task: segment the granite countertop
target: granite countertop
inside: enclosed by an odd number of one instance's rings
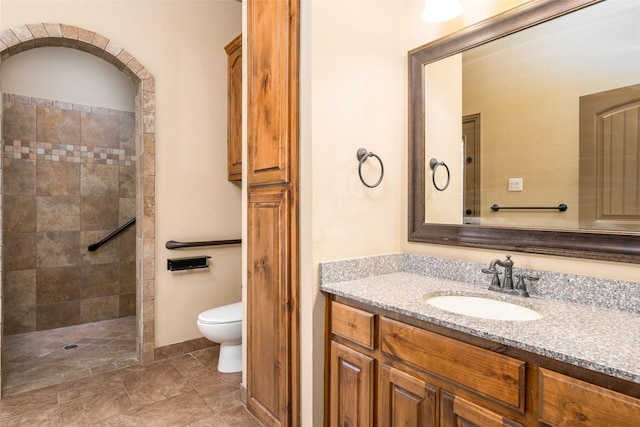
[[[404,272],[395,272],[350,280],[322,283],[320,289],[325,292],[349,298],[373,306],[415,318],[533,353],[640,384],[640,314],[534,296],[527,298],[504,295],[468,283]],[[444,311],[426,303],[425,296],[456,294],[483,296],[511,302],[531,308],[543,315],[543,319],[526,321],[507,321],[476,318]]]

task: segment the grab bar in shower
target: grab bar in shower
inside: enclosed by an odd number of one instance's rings
[[[96,250],[101,246],[110,240],[115,237],[127,228],[132,225],[136,222],[136,216],[126,223],[118,228],[101,240],[95,243],[88,246],[88,251],[92,252]]]
[[[166,242],[165,247],[168,249],[177,249],[194,247],[209,246],[215,246],[228,245],[239,244],[242,242],[241,239],[232,239],[228,240],[201,241],[197,242],[180,242],[171,240]]]

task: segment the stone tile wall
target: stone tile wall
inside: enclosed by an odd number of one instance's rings
[[[135,227],[131,227],[93,253],[87,250],[88,245],[98,241],[136,215],[136,160],[134,142],[135,113],[8,94],[3,94],[3,229],[4,249],[3,289],[4,335],[55,328],[132,315],[136,314],[136,272]]]
[[[55,23],[33,23],[18,26],[0,31],[0,63],[6,59],[31,49],[46,46],[62,46],[91,54],[107,62],[126,75],[137,85],[136,104],[135,146],[136,150],[136,218],[136,293],[137,353],[142,363],[154,362],[155,336],[155,267],[156,262],[155,243],[155,177],[156,173],[155,156],[156,143],[155,90],[155,78],[140,62],[117,42],[91,30],[70,25]],[[4,248],[0,245],[0,260],[4,257]],[[0,107],[0,129],[2,126],[3,112]],[[0,209],[1,220],[3,209]]]

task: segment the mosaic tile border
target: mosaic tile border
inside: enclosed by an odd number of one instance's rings
[[[25,141],[7,139],[3,141],[3,157],[6,158],[28,160],[44,160],[86,164],[102,164],[113,165],[134,166],[138,157],[126,152],[129,150],[109,148],[96,148],[92,151],[88,151],[87,146],[72,144],[59,144],[30,141]]]

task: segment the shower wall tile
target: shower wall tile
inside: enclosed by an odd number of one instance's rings
[[[86,299],[81,300],[81,322],[84,323],[117,318],[119,317],[119,296],[108,296],[110,297],[105,297]]]
[[[71,163],[47,161],[42,161],[37,163],[36,174],[36,194],[39,196],[80,196],[80,165]]]
[[[6,158],[3,158],[3,181],[2,183],[3,195],[36,195],[36,162],[32,160],[25,160]]]
[[[36,233],[3,233],[4,239],[4,249],[3,253],[4,263],[4,271],[10,271],[30,269],[36,268]],[[9,250],[6,248],[12,248]]]
[[[119,297],[119,317],[124,317],[136,315],[136,296],[134,292],[130,294],[121,294]]]
[[[143,144],[142,151],[145,153],[150,155],[154,155],[156,154],[156,150],[155,148],[156,144],[155,137],[155,133],[148,133],[150,134],[145,134],[143,135],[142,146]]]
[[[4,118],[2,156],[3,222],[5,245],[11,249],[4,251],[4,333],[12,334],[59,327],[135,314],[136,227],[131,227],[95,252],[88,252],[87,245],[97,242],[136,215],[136,182],[135,113],[3,93]]]
[[[122,198],[135,198],[136,192],[135,186],[136,178],[136,170],[135,166],[121,166],[119,169],[119,196]]]
[[[119,200],[119,223],[122,224],[126,223],[127,221],[136,216],[136,198],[122,198],[122,196]]]
[[[80,173],[81,179],[81,196],[88,196],[118,197],[119,193],[119,177],[118,168],[111,165],[95,164],[82,165]]]
[[[36,231],[36,198],[33,196],[12,196],[6,195],[4,198],[4,205],[5,207],[3,219],[3,231],[10,233],[32,233]]]
[[[37,196],[37,231],[74,231],[80,229],[80,197],[75,197]]]
[[[112,110],[108,108],[95,106],[91,106],[90,110],[86,110],[86,113],[91,112],[96,115],[107,115],[111,113],[112,112],[117,115],[117,110]]]
[[[37,305],[43,305],[75,300],[80,297],[80,275],[78,269],[74,266],[64,267],[40,268],[37,271],[36,281],[37,287]]]
[[[36,269],[30,269],[28,270],[22,270],[5,272],[3,285],[4,291],[3,303],[8,307],[31,306],[35,306],[36,302]]]
[[[89,113],[85,112],[81,113],[81,143],[86,146],[90,151],[97,147],[120,148],[120,125],[117,115],[109,115],[107,110],[107,114],[103,114]]]
[[[3,106],[3,137],[9,139],[15,139],[25,141],[36,141],[36,109],[35,105],[11,102],[5,102]]]
[[[120,292],[120,268],[119,264],[113,263],[108,264],[90,265],[84,265],[80,267],[81,285],[81,299],[118,295]]]
[[[119,256],[121,265],[125,265],[131,262],[135,262],[136,252],[135,229],[135,225],[129,228],[123,232],[120,236],[120,254]]]
[[[36,307],[36,330],[43,330],[52,329],[75,325],[82,323],[81,321],[80,312],[81,300],[75,300],[73,301],[63,302],[54,304],[42,305]]]
[[[10,335],[37,331],[36,330],[36,306],[12,306],[4,305],[3,312],[4,319],[3,320],[3,335]]]
[[[135,113],[131,112],[120,112],[119,117],[120,144],[120,148],[128,151],[135,152]]]
[[[96,251],[90,253],[87,249],[88,246],[101,240],[113,230],[99,230],[97,231],[82,231],[80,234],[80,252],[81,262],[84,264],[96,264],[119,263],[119,239],[117,238],[106,243]]]
[[[36,108],[37,119],[36,128],[36,140],[44,142],[67,144],[80,144],[80,137],[81,113],[78,111],[72,111],[67,109],[38,106]],[[59,105],[64,106],[64,104]]]
[[[154,197],[155,193],[155,176],[144,176],[142,182],[142,195],[146,197]]]
[[[118,203],[119,201],[117,197],[81,197],[81,231],[98,230],[110,230],[105,235],[119,227],[118,219],[119,215],[119,208]]]
[[[78,111],[73,108],[74,104],[69,102],[56,100],[53,100],[51,107],[52,107],[59,110],[67,110],[72,111],[70,110]]]
[[[120,268],[120,293],[122,294],[135,293],[135,275],[136,271],[135,260],[132,261],[121,263]]]
[[[11,102],[21,104],[30,104],[32,98],[28,96],[13,94],[4,93],[2,99],[8,102]]]
[[[48,267],[69,266],[77,265],[80,261],[80,232],[75,231],[71,232],[41,232],[37,233],[37,264],[38,268]]]
[[[143,200],[143,214],[145,218],[151,218],[155,217],[155,197],[143,197],[142,202]]]

